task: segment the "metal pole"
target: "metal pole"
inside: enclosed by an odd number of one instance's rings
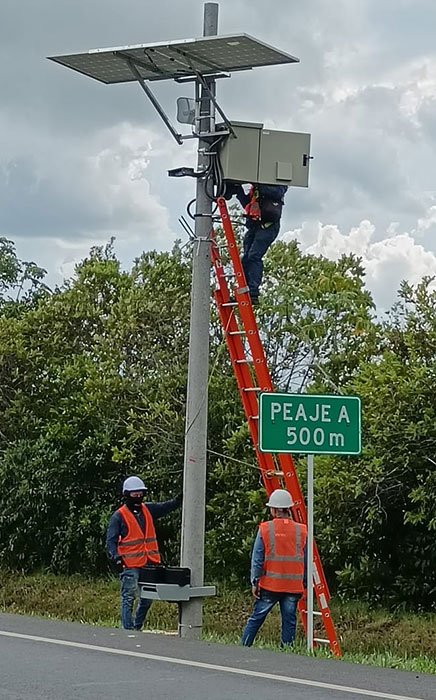
[[[314,478],[314,457],[312,453],[307,456],[307,524],[308,528],[307,547],[307,648],[309,652],[313,651],[313,640],[314,636],[313,629],[313,622],[314,618],[313,611],[313,526]]]
[[[204,15],[203,32],[203,36],[213,36],[217,35],[218,31],[218,22],[219,4],[212,2],[208,2],[204,4]]]
[[[204,567],[206,464],[209,350],[210,306],[210,236],[212,225],[212,201],[207,197],[205,180],[201,177],[197,181],[195,230],[195,240],[193,254],[189,351],[184,466],[184,493],[182,519],[181,564],[191,569],[191,585],[203,586]],[[182,602],[178,634],[183,638],[196,639],[201,637],[203,604],[201,598],[195,598],[187,602]],[[200,99],[199,120],[201,133],[209,133],[214,119],[212,114],[213,106],[206,91],[197,89]],[[206,3],[204,7],[204,36],[216,35],[218,30],[218,3]],[[198,171],[205,169],[210,161],[204,151],[208,149],[208,140],[200,138],[198,150]],[[209,90],[214,94],[215,81],[208,81]]]

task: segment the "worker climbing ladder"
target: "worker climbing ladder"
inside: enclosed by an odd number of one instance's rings
[[[217,203],[222,223],[225,239],[225,247],[229,255],[229,264],[224,265],[220,253],[220,249],[214,237],[212,248],[212,258],[217,280],[217,287],[214,293],[217,306],[238,387],[266,492],[269,496],[274,489],[285,488],[290,492],[293,501],[292,514],[295,521],[306,524],[307,518],[304,499],[291,455],[287,454],[276,455],[260,452],[258,447],[259,417],[258,397],[260,392],[270,392],[274,391],[261,340],[259,334],[241,261],[225,199],[218,198]],[[327,638],[314,637],[314,644],[328,644],[333,654],[340,656],[341,652],[329,606],[330,595],[316,545],[314,542],[313,555],[313,583],[318,609],[314,614],[321,618]],[[307,616],[305,600],[300,599],[299,610],[303,627],[307,632]],[[226,273],[228,266],[233,271]],[[228,280],[233,280],[233,284],[229,284]]]

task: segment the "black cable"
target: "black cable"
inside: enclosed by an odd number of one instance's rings
[[[191,208],[194,203],[195,205],[196,199],[197,198],[193,198],[187,205],[186,210],[188,215],[191,219],[195,221],[195,215],[191,213]]]
[[[216,146],[226,137],[224,135],[219,137],[210,144],[208,153],[209,157],[209,166],[206,175],[206,193],[209,198],[214,201],[220,196],[221,196],[224,190],[223,175],[222,168]]]
[[[205,181],[205,191],[206,195],[211,201],[216,202],[216,199],[224,194],[225,190],[225,185],[222,166],[220,160],[216,147],[226,136],[224,135],[219,137],[209,145],[209,148],[205,155],[210,159],[204,175]],[[194,199],[187,204],[187,212],[189,217],[195,221],[196,216],[191,212],[192,206],[196,200]],[[216,205],[211,215],[213,216],[217,209]]]
[[[222,165],[219,157],[217,154],[216,159],[216,171],[217,189],[216,196],[217,198],[223,196],[225,192],[225,188],[224,175]]]

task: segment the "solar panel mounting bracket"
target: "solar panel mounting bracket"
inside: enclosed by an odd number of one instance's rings
[[[174,127],[162,106],[139,72],[138,67],[142,63],[137,61],[127,54],[121,52],[117,52],[117,55],[127,63],[132,73],[163,121],[174,138],[179,145],[183,145],[183,137]]]
[[[202,74],[197,71],[195,71],[196,76],[198,81],[202,86],[207,95],[213,104],[215,108],[223,119],[229,132],[236,138],[237,138],[236,134],[230,122],[226,116],[224,112],[219,105],[213,92],[211,91],[207,81]]]
[[[203,73],[208,79],[215,80],[223,78],[231,78],[231,73],[220,72],[218,73],[212,72],[210,73]],[[197,79],[196,76],[181,76],[173,79],[174,81],[180,84],[191,82],[196,82]]]
[[[139,67],[145,67],[149,70],[153,70],[163,76],[163,72],[153,66],[151,62],[141,60],[122,51],[117,51],[113,54],[126,62],[135,78],[162,119],[170,132],[179,145],[183,145],[184,140],[192,138],[200,138],[206,136],[214,136],[215,132],[210,134],[206,133],[201,135],[194,131],[191,135],[182,135],[174,127],[164,109],[139,71]],[[236,138],[235,132],[229,120],[220,106],[209,86],[207,81],[203,75],[191,66],[193,73],[193,79],[200,83],[207,95],[222,118],[227,128],[227,131],[221,131],[215,135],[224,136],[231,134]]]

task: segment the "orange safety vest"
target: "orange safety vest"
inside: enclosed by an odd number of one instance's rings
[[[295,593],[304,593],[303,583],[304,573],[304,552],[307,536],[307,527],[288,518],[276,518],[271,521],[261,523],[259,527],[260,534],[263,542],[265,554],[263,575],[259,579],[260,588],[274,592]]]
[[[260,205],[258,199],[258,192],[252,184],[250,191],[250,200],[244,209],[246,216],[254,220],[261,220],[261,212]]]
[[[122,517],[127,527],[127,533],[124,537],[120,537],[118,543],[118,555],[122,557],[124,565],[128,568],[140,568],[145,567],[146,563],[159,564],[161,560],[152,516],[146,506],[142,504],[142,511],[145,522],[145,531],[143,531],[134,514],[124,505],[118,511]]]

